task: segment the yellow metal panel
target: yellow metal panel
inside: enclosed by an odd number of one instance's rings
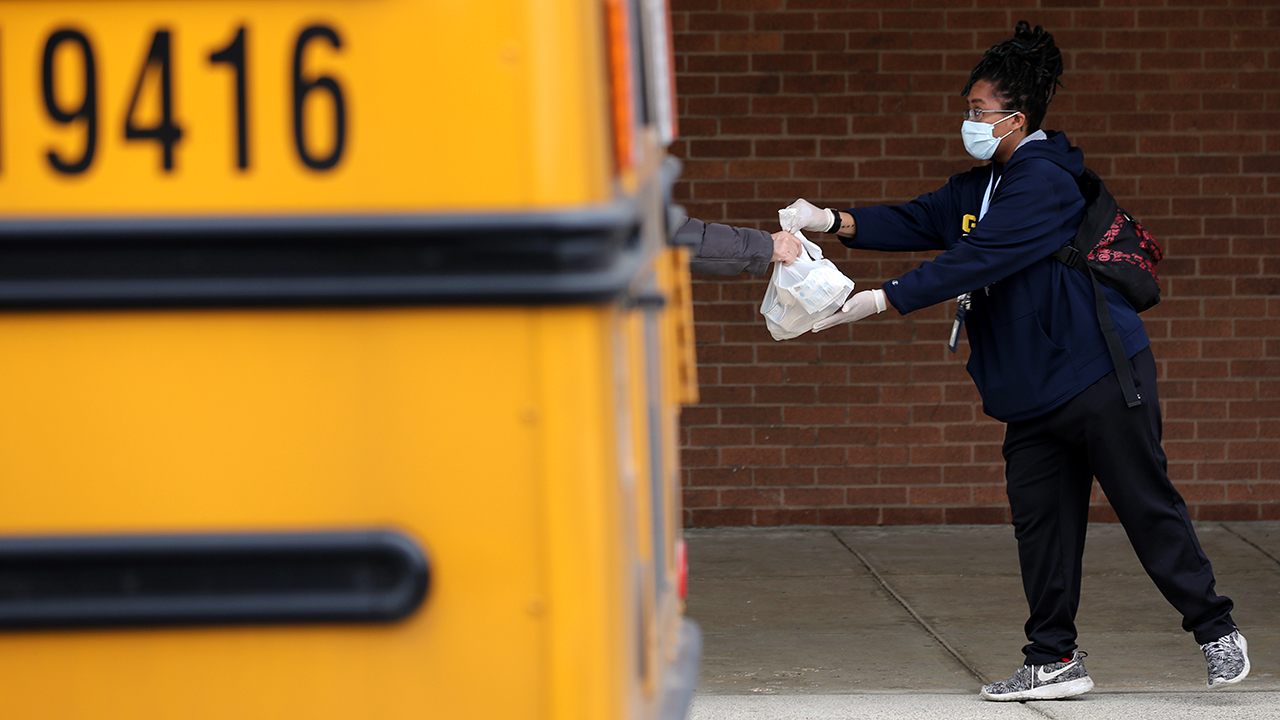
[[[698,402],[697,372],[695,350],[696,346],[693,320],[691,278],[689,271],[689,250],[685,248],[672,248],[668,255],[668,264],[671,309],[667,316],[667,320],[672,344],[670,350],[674,366],[673,379],[677,386],[675,396],[677,404],[692,405]]]
[[[551,716],[559,720],[613,720],[626,717],[624,700],[635,651],[632,618],[630,564],[634,548],[628,537],[627,513],[634,512],[635,499],[619,477],[618,399],[614,395],[616,313],[613,307],[571,309],[540,314],[538,327],[539,413],[547,527],[546,565],[550,585],[548,693]]]
[[[691,287],[687,248],[670,248],[657,263],[659,277],[669,299],[663,316],[663,366],[662,431],[669,442],[664,444],[662,476],[667,484],[663,547],[668,551],[658,561],[666,564],[667,576],[675,582],[677,574],[675,550],[682,527],[682,475],[680,469],[680,406],[697,402],[697,385]],[[683,612],[682,601],[673,593],[662,599],[666,604],[658,612],[663,628],[663,637],[672,641],[664,648],[669,654],[675,651],[674,641]]]
[[[8,534],[395,527],[417,540],[429,554],[434,582],[423,607],[406,621],[388,626],[322,626],[0,633],[0,665],[6,718],[322,718],[546,717],[547,588],[544,559],[538,404],[544,401],[531,359],[539,356],[545,322],[534,309],[30,314],[0,315],[0,393],[12,411],[0,415],[0,527]],[[583,592],[585,604],[608,590]]]
[[[506,210],[597,203],[611,195],[600,3],[587,0],[497,0],[479,3],[420,0],[181,0],[1,0],[0,16],[0,218],[22,216],[360,212],[384,213],[499,208]],[[161,62],[142,73],[157,32],[168,32],[171,116],[182,135],[172,146],[172,167],[166,171],[162,143],[154,139],[126,139],[125,125],[138,87],[135,127],[154,128],[161,119]],[[235,62],[211,62],[210,56],[229,47],[243,27],[247,169],[239,169]],[[81,36],[93,55],[96,113],[86,106],[86,54],[76,38],[53,43],[50,74],[43,65],[46,48],[60,30]],[[89,115],[96,120],[96,147],[82,173],[56,171],[48,154],[71,166],[87,155]],[[344,145],[338,153],[338,97],[344,110]],[[304,152],[296,147],[295,106],[300,111]],[[332,162],[332,168],[309,168],[303,156]],[[326,28],[301,44],[306,27]],[[302,44],[300,71],[295,81],[295,53]]]
[[[659,680],[655,594],[653,518],[653,474],[651,446],[660,439],[651,436],[649,412],[651,402],[658,400],[649,396],[648,373],[651,364],[661,359],[654,348],[650,347],[645,327],[647,311],[637,310],[624,314],[621,330],[626,340],[626,356],[620,360],[626,364],[629,422],[634,444],[636,473],[635,497],[636,539],[637,551],[633,561],[640,576],[637,592],[640,606],[641,628],[640,641],[644,643],[644,666],[638,669],[638,675],[642,680],[641,693],[644,703],[651,703]]]

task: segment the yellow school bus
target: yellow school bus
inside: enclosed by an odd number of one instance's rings
[[[674,135],[669,14],[663,0],[272,0],[0,0],[0,478],[0,715],[7,719],[336,718],[667,719],[686,715],[701,646],[697,627],[684,618],[677,442],[678,407],[695,400],[687,254],[669,244],[676,162],[665,153]]]

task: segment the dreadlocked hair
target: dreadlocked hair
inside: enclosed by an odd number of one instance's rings
[[[994,84],[996,92],[1008,101],[1006,109],[1022,111],[1027,119],[1027,133],[1034,132],[1040,128],[1049,104],[1061,83],[1059,79],[1064,69],[1061,52],[1056,46],[1052,35],[1038,25],[1032,30],[1027,21],[1018,21],[1013,37],[996,44],[986,51],[972,71],[967,84],[961,94],[967,96],[975,83],[980,80],[988,80]]]

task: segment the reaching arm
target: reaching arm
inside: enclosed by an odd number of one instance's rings
[[[734,275],[744,271],[759,275],[765,273],[775,254],[775,239],[764,231],[713,223],[706,223],[695,218],[687,218],[676,233],[676,243],[691,247],[690,270],[696,274]]]

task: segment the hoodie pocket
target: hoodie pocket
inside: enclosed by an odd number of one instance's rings
[[[1036,313],[1030,312],[1000,325],[991,326],[994,341],[987,346],[988,352],[979,352],[977,347],[971,356],[969,368],[990,414],[1000,420],[1031,418],[1065,396],[1076,391],[1079,383],[1070,351],[1053,343],[1041,326]]]

